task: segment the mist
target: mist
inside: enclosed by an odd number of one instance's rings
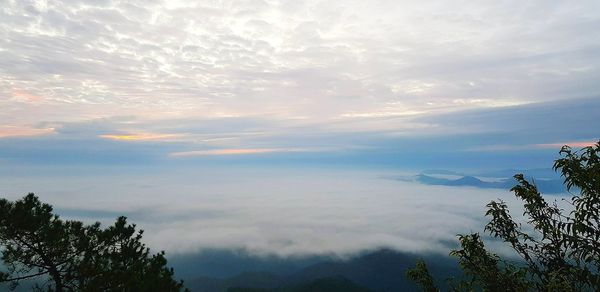
[[[256,255],[294,256],[328,254],[343,256],[380,248],[390,248],[405,252],[446,254],[455,245],[457,233],[482,232],[486,221],[483,215],[487,202],[500,198],[513,207],[519,206],[513,194],[506,190],[422,185],[414,182],[395,180],[395,176],[409,173],[387,169],[358,170],[272,167],[196,167],[192,168],[163,169],[133,168],[124,169],[111,168],[74,172],[69,175],[14,175],[0,183],[3,196],[14,200],[32,191],[44,201],[53,205],[57,213],[64,218],[111,224],[117,216],[124,215],[145,231],[144,238],[151,248],[177,255],[213,249],[242,249]]]

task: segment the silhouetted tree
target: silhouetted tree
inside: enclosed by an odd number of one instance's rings
[[[424,291],[429,292],[434,292],[439,291],[435,284],[433,278],[430,274],[427,267],[425,262],[422,260],[418,260],[415,268],[409,269],[406,273],[407,278],[417,283],[420,288]]]
[[[42,202],[33,194],[29,194],[22,199],[12,202],[5,199],[0,199],[0,242],[2,258],[7,270],[0,273],[0,282],[10,282],[11,288],[15,288],[22,280],[37,279],[36,288],[40,290],[59,291],[179,291],[183,289],[182,281],[174,281],[173,270],[166,267],[167,261],[163,252],[151,255],[149,250],[141,241],[143,231],[136,231],[135,224],[128,224],[125,217],[119,217],[113,225],[105,229],[101,229],[100,222],[85,226],[81,221],[63,220],[53,213],[53,207]]]
[[[457,257],[466,277],[451,284],[453,290],[467,290],[480,289],[486,291],[600,291],[600,141],[595,145],[574,152],[569,146],[563,146],[559,153],[562,157],[555,161],[553,168],[561,173],[568,191],[576,192],[568,202],[570,206],[568,212],[560,208],[556,202],[549,204],[538,191],[535,183],[527,181],[521,173],[514,176],[518,184],[511,189],[524,203],[524,214],[527,218],[528,228],[522,228],[522,224],[514,221],[507,206],[502,200],[489,202],[486,215],[492,218],[485,228],[486,232],[510,245],[515,252],[523,259],[519,262],[511,263],[486,250],[483,242],[478,234],[459,235],[461,249],[453,250],[450,254]],[[418,262],[417,267],[408,271],[407,276],[428,291],[434,291],[438,288],[431,285],[431,276]]]

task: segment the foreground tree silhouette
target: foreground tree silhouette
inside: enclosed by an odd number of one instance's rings
[[[52,206],[40,202],[34,194],[29,194],[22,199],[12,202],[4,199],[0,199],[0,252],[7,271],[0,273],[0,282],[10,282],[11,288],[15,288],[21,281],[35,278],[37,290],[62,291],[179,291],[183,289],[183,283],[173,280],[173,270],[165,266],[167,262],[163,252],[151,255],[149,250],[141,241],[143,231],[136,231],[135,224],[128,224],[125,217],[119,217],[113,225],[105,229],[101,229],[100,222],[85,226],[81,221],[63,220],[53,213]]]
[[[451,283],[451,290],[518,291],[600,291],[600,141],[595,145],[575,151],[568,146],[563,146],[559,153],[562,157],[554,162],[554,171],[560,171],[568,191],[576,192],[569,201],[569,211],[562,210],[556,203],[548,204],[538,191],[534,183],[526,180],[522,174],[515,175],[518,184],[510,190],[524,202],[524,214],[528,219],[526,229],[512,218],[506,204],[502,200],[489,202],[486,215],[491,218],[484,230],[491,235],[508,243],[517,254],[522,258],[522,262],[512,263],[486,250],[483,242],[478,234],[459,235],[461,249],[452,251],[450,255],[457,256],[466,278]],[[407,272],[407,277],[415,282],[426,291],[438,291],[423,262],[418,262],[417,267]]]

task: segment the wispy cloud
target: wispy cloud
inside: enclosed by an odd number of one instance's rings
[[[39,136],[54,133],[54,128],[36,128],[30,127],[8,126],[0,126],[0,138],[15,137]]]
[[[563,146],[569,146],[573,148],[581,148],[595,145],[599,141],[568,141],[570,142],[554,143],[537,144],[534,146],[541,148],[555,148],[553,149],[559,148]]]
[[[598,139],[595,128],[586,126],[597,120],[599,99],[579,99],[575,102],[566,101],[481,109],[473,109],[451,113],[430,113],[426,115],[392,116],[379,116],[340,118],[326,122],[266,117],[237,117],[201,119],[184,118],[151,120],[128,116],[91,120],[83,122],[49,122],[27,127],[7,126],[1,127],[4,138],[0,142],[0,158],[43,163],[72,163],[75,158],[91,162],[110,161],[187,163],[187,159],[164,159],[189,157],[204,158],[221,156],[235,157],[235,161],[252,160],[260,154],[260,163],[266,163],[272,159],[298,163],[334,163],[395,165],[408,168],[451,167],[480,167],[487,160],[487,167],[543,167],[556,158],[556,152],[562,145],[561,140],[576,147]],[[544,118],[561,116],[564,112],[579,113],[550,119]],[[44,133],[53,133],[53,135],[31,136]],[[10,139],[17,136],[23,137],[18,139]]]
[[[107,139],[122,141],[173,141],[186,136],[183,134],[170,134],[148,133],[130,133],[128,134],[107,134],[99,135],[99,137]]]
[[[244,148],[240,148],[238,149],[223,149],[201,150],[179,152],[175,152],[170,154],[171,157],[187,157],[202,156],[225,155],[236,155],[259,154],[265,153],[298,152],[306,152],[311,151],[307,149],[295,148],[256,148],[252,149]]]
[[[22,89],[13,89],[12,91],[13,99],[17,101],[31,103],[39,103],[43,101],[44,99],[42,96],[36,95]]]
[[[559,149],[564,146],[569,146],[573,148],[580,148],[595,145],[598,141],[594,142],[571,141],[569,142],[555,143],[533,144],[502,144],[486,145],[467,148],[466,151],[477,151],[500,152],[511,152],[527,150],[544,149]]]

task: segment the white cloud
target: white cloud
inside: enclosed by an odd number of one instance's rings
[[[271,153],[275,153],[302,152],[306,152],[311,150],[306,149],[294,148],[236,148],[232,149],[230,148],[228,149],[197,150],[190,151],[176,152],[170,153],[170,157],[187,157],[202,156],[206,156],[239,155],[248,155],[257,154]]]
[[[141,1],[7,1],[0,12],[0,69],[0,106],[11,111],[0,115],[0,122],[21,126],[55,119],[56,114],[69,121],[134,114],[142,118],[171,117],[257,116],[302,117],[325,123],[340,116],[359,116],[372,113],[427,112],[457,108],[495,106],[593,95],[599,92],[595,76],[598,70],[597,47],[600,41],[594,34],[600,18],[597,1],[570,3],[536,1],[525,4],[519,2],[375,1],[217,1],[205,2]],[[22,102],[24,96],[21,92],[41,98],[39,114],[31,115],[33,105]]]
[[[134,170],[125,175],[116,173],[99,176],[53,177],[15,177],[2,185],[3,191],[9,198],[17,198],[27,192],[35,190],[42,199],[54,205],[63,216],[81,218],[87,221],[100,220],[107,224],[120,214],[126,214],[145,231],[145,239],[153,248],[166,250],[171,253],[182,253],[214,248],[245,248],[256,253],[267,253],[283,255],[325,253],[346,254],[384,246],[412,252],[447,252],[447,242],[454,242],[456,233],[478,232],[483,230],[485,206],[492,199],[501,198],[517,208],[514,195],[504,190],[426,186],[380,178],[393,173],[377,171],[362,171],[292,170],[288,168],[233,168],[197,167],[192,169],[162,170],[159,174],[145,169],[138,172]],[[516,217],[520,213],[513,208]]]

